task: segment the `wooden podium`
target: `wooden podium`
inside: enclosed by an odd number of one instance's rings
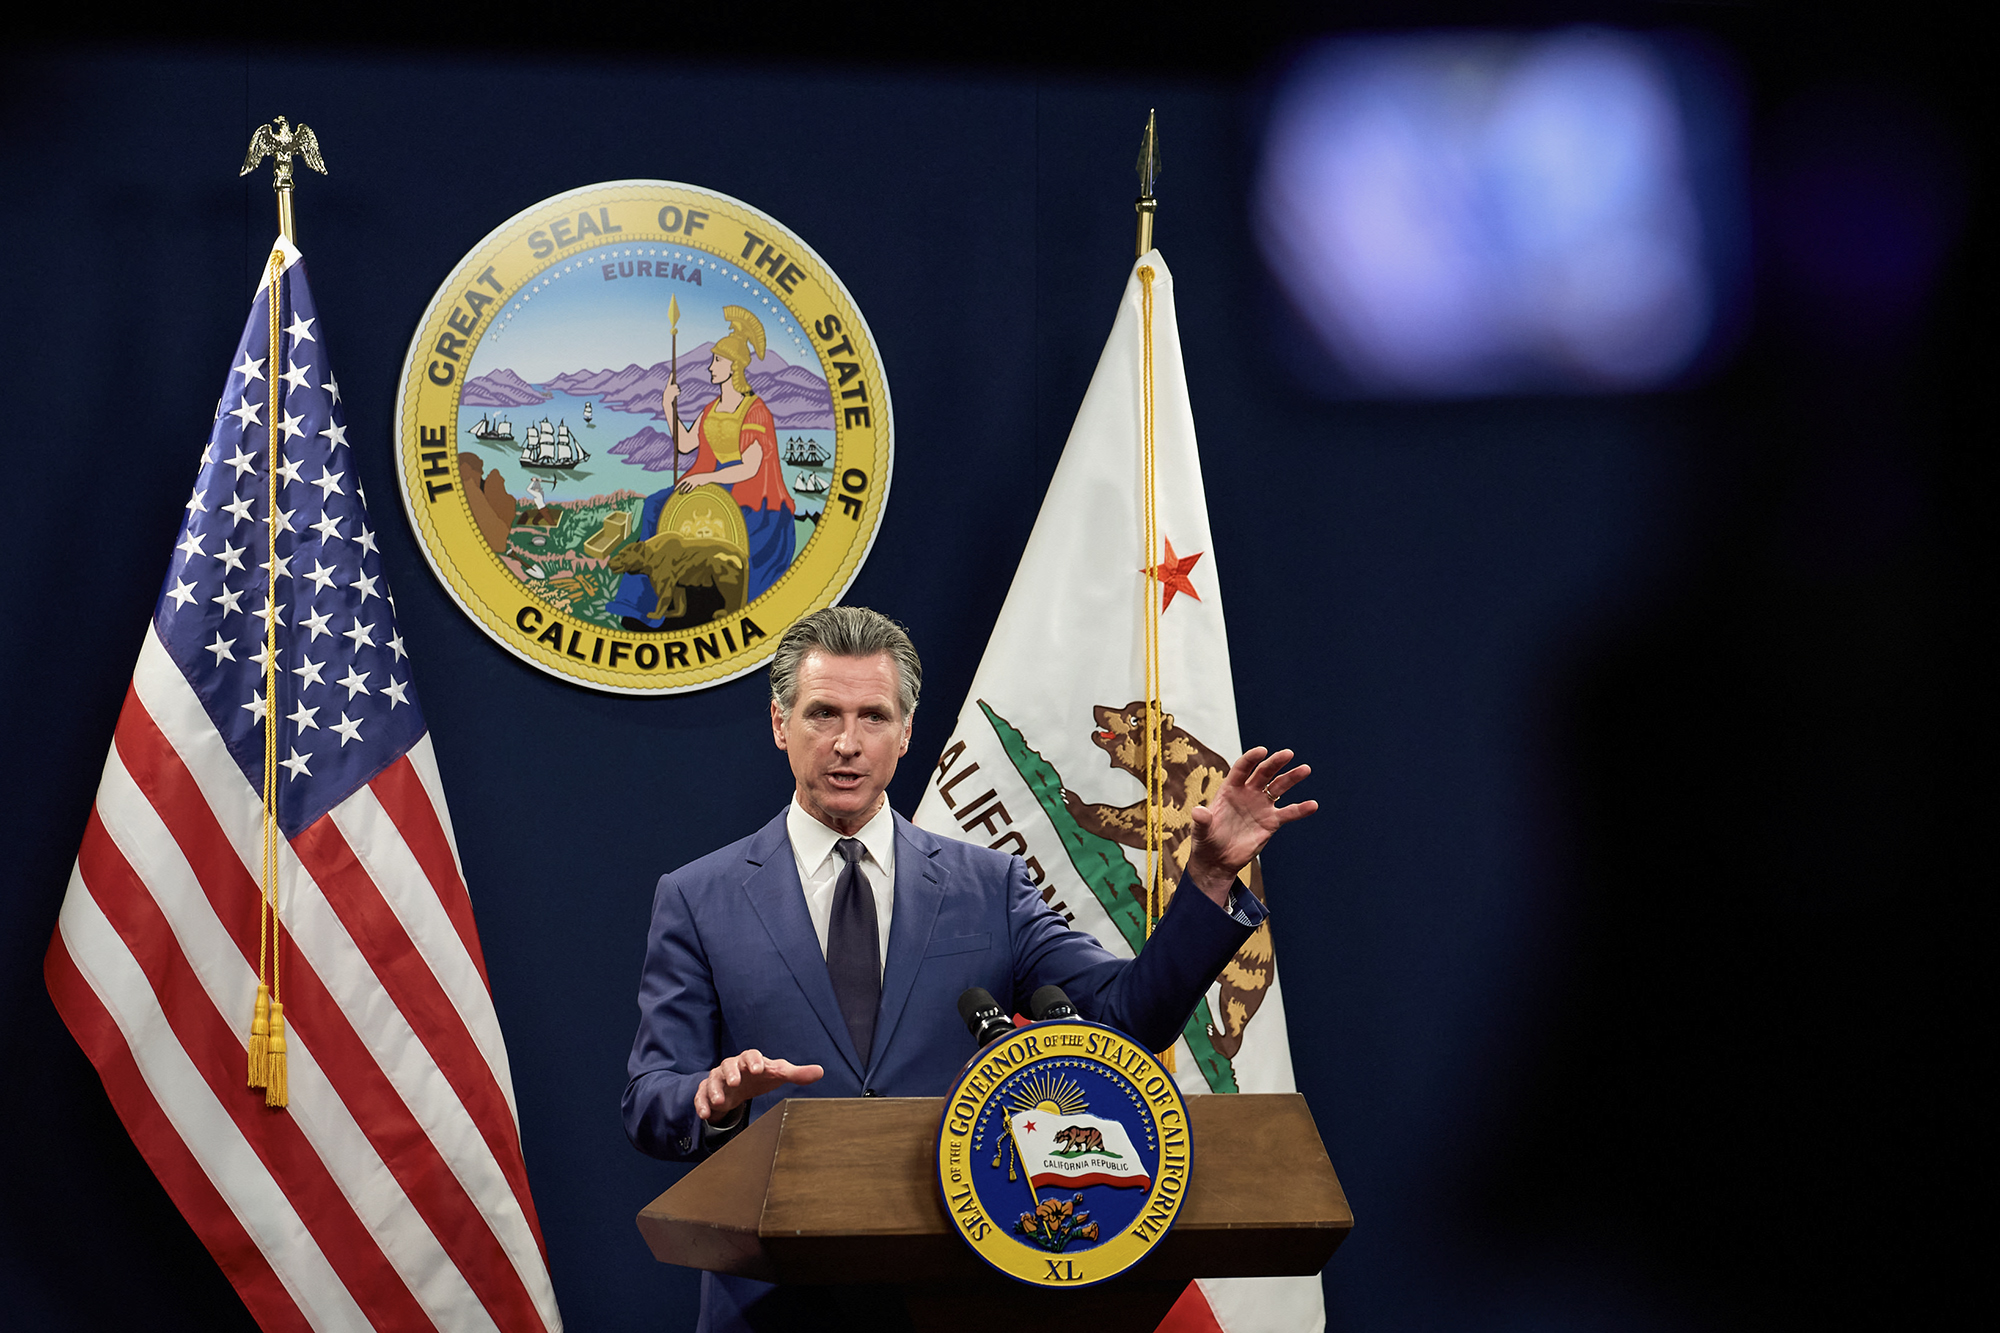
[[[1188,1097],[1192,1158],[1188,1191],[1173,1229],[1144,1261],[1111,1282],[1069,1291],[1039,1288],[1005,1277],[978,1257],[949,1223],[936,1182],[935,1152],[943,1099],[790,1099],[778,1105],[639,1213],[638,1228],[659,1261],[766,1281],[831,1287],[884,1283],[900,1287],[910,1322],[919,1330],[1008,1333],[1082,1315],[1091,1330],[1154,1330],[1192,1278],[1317,1274],[1352,1227],[1352,1213],[1302,1097],[1296,1094],[1237,1094]]]

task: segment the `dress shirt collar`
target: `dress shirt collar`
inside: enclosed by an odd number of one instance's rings
[[[844,836],[804,811],[795,797],[787,807],[786,822],[789,841],[803,876],[809,877],[820,870],[829,856],[834,854],[836,843]],[[893,883],[895,834],[894,817],[888,802],[884,800],[877,812],[854,836],[860,841],[870,857]]]

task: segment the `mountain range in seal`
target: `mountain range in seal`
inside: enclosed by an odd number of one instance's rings
[[[499,368],[466,381],[460,400],[463,406],[516,409],[532,407],[548,400],[557,392],[593,400],[607,408],[664,420],[660,397],[669,380],[669,364],[664,360],[647,368],[631,363],[624,370],[568,371],[539,384],[527,382],[510,369]],[[788,362],[773,351],[752,361],[746,373],[752,388],[770,410],[780,430],[832,430],[835,425],[831,391],[826,381],[811,371]],[[715,344],[707,341],[679,356],[675,363],[681,388],[679,411],[690,422],[719,392],[706,375]],[[632,453],[625,447],[641,437],[633,436],[614,447],[613,452]]]

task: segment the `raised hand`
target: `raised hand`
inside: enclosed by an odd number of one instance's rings
[[[1311,774],[1308,764],[1285,769],[1295,755],[1289,748],[1272,753],[1259,746],[1245,752],[1232,766],[1223,783],[1204,806],[1192,810],[1193,846],[1186,871],[1199,888],[1220,906],[1227,903],[1231,883],[1268,842],[1279,827],[1316,812],[1318,803],[1312,799],[1281,806],[1283,794]]]
[[[711,1122],[728,1118],[735,1109],[755,1097],[787,1084],[803,1085],[815,1082],[823,1076],[823,1067],[818,1064],[799,1066],[781,1059],[765,1057],[760,1051],[750,1049],[723,1059],[697,1087],[694,1100],[696,1114],[702,1121]]]

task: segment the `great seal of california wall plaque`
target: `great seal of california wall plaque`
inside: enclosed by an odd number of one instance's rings
[[[636,694],[674,693],[714,685],[760,667],[792,620],[838,601],[860,570],[882,521],[893,465],[893,417],[887,379],[866,322],[838,277],[806,243],[777,221],[741,201],[687,184],[637,179],[582,187],[524,209],[472,248],[436,292],[409,346],[397,403],[398,474],[407,513],[428,561],[454,599],[504,649],[544,670],[595,689]]]

